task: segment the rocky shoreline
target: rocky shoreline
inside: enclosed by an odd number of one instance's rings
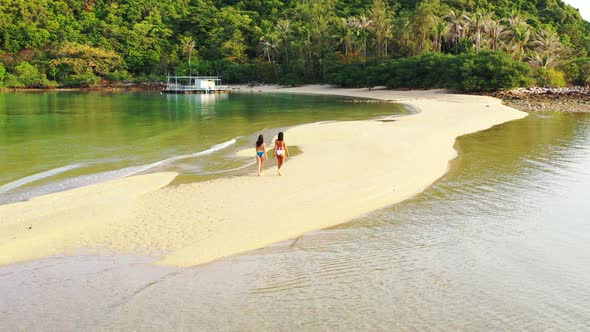
[[[506,105],[523,111],[530,112],[555,111],[568,112],[590,112],[590,87],[545,88],[534,87],[530,88],[521,88],[505,91],[496,92],[491,95],[502,100]]]

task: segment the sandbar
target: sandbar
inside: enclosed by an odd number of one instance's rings
[[[522,118],[528,114],[503,105],[500,100],[491,97],[453,94],[438,90],[414,91],[396,91],[381,89],[340,89],[327,86],[308,86],[292,88],[241,86],[238,91],[249,93],[259,92],[324,94],[377,99],[406,104],[417,110],[416,114],[396,118],[396,122],[375,120],[330,122],[305,125],[289,128],[285,133],[286,144],[299,147],[304,153],[287,161],[282,177],[271,167],[259,178],[253,165],[251,174],[166,187],[175,178],[176,173],[157,173],[135,176],[36,198],[29,201],[0,206],[0,265],[89,249],[96,250],[106,249],[124,254],[133,253],[149,254],[160,258],[159,264],[190,266],[209,262],[222,257],[267,246],[273,243],[295,238],[307,232],[325,228],[349,221],[366,213],[389,206],[412,197],[424,190],[448,171],[449,163],[457,154],[453,147],[457,137],[486,129],[505,122]]]

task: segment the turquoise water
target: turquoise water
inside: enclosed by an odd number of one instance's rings
[[[125,93],[89,92],[45,92],[41,93],[0,93],[0,204],[135,174],[165,170],[176,171],[184,175],[200,176],[218,174],[223,177],[246,167],[253,162],[251,158],[236,157],[235,152],[246,147],[251,147],[258,134],[264,134],[268,142],[279,131],[295,125],[323,121],[363,119],[405,113],[405,109],[398,105],[378,103],[354,103],[348,98],[327,96],[252,94],[176,95],[134,92]]]

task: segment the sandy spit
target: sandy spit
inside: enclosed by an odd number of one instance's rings
[[[379,89],[340,89],[324,86],[310,86],[291,88],[240,86],[233,90],[248,93],[262,92],[326,94],[378,99],[404,103],[420,111],[414,115],[398,118],[395,122],[367,121],[336,122],[299,126],[285,132],[286,144],[299,146],[303,151],[302,155],[288,160],[282,177],[277,175],[274,167],[258,178],[253,165],[251,175],[169,187],[165,187],[174,177],[175,173],[160,173],[136,176],[37,198],[30,201],[0,206],[0,264],[4,264],[72,252],[81,248],[105,248],[123,253],[138,252],[160,256],[162,264],[189,266],[208,262],[224,256],[262,247],[280,241],[294,238],[306,232],[326,228],[407,199],[422,191],[447,172],[449,163],[456,155],[453,145],[458,136],[480,131],[505,122],[525,117],[526,113],[505,106],[497,99],[490,97],[449,94],[439,90],[421,91],[395,91]]]

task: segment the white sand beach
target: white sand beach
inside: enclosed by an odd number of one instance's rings
[[[341,89],[324,86],[310,86],[291,88],[240,86],[239,91],[247,93],[264,92],[326,94],[379,99],[407,104],[420,112],[413,115],[395,118],[391,123],[376,120],[335,122],[297,126],[285,132],[285,140],[289,146],[298,146],[304,153],[287,161],[283,176],[278,176],[274,167],[258,178],[255,165],[250,175],[165,187],[177,174],[161,173],[135,176],[36,198],[26,202],[0,206],[0,265],[72,252],[81,249],[106,249],[124,253],[139,252],[161,257],[160,263],[181,266],[189,266],[208,262],[221,257],[266,246],[279,241],[295,238],[302,234],[346,222],[361,215],[405,200],[421,192],[446,173],[450,162],[457,155],[453,147],[457,137],[486,129],[505,122],[525,117],[526,113],[502,105],[500,101],[491,97],[451,94],[439,90],[419,91],[403,91],[355,89]]]

